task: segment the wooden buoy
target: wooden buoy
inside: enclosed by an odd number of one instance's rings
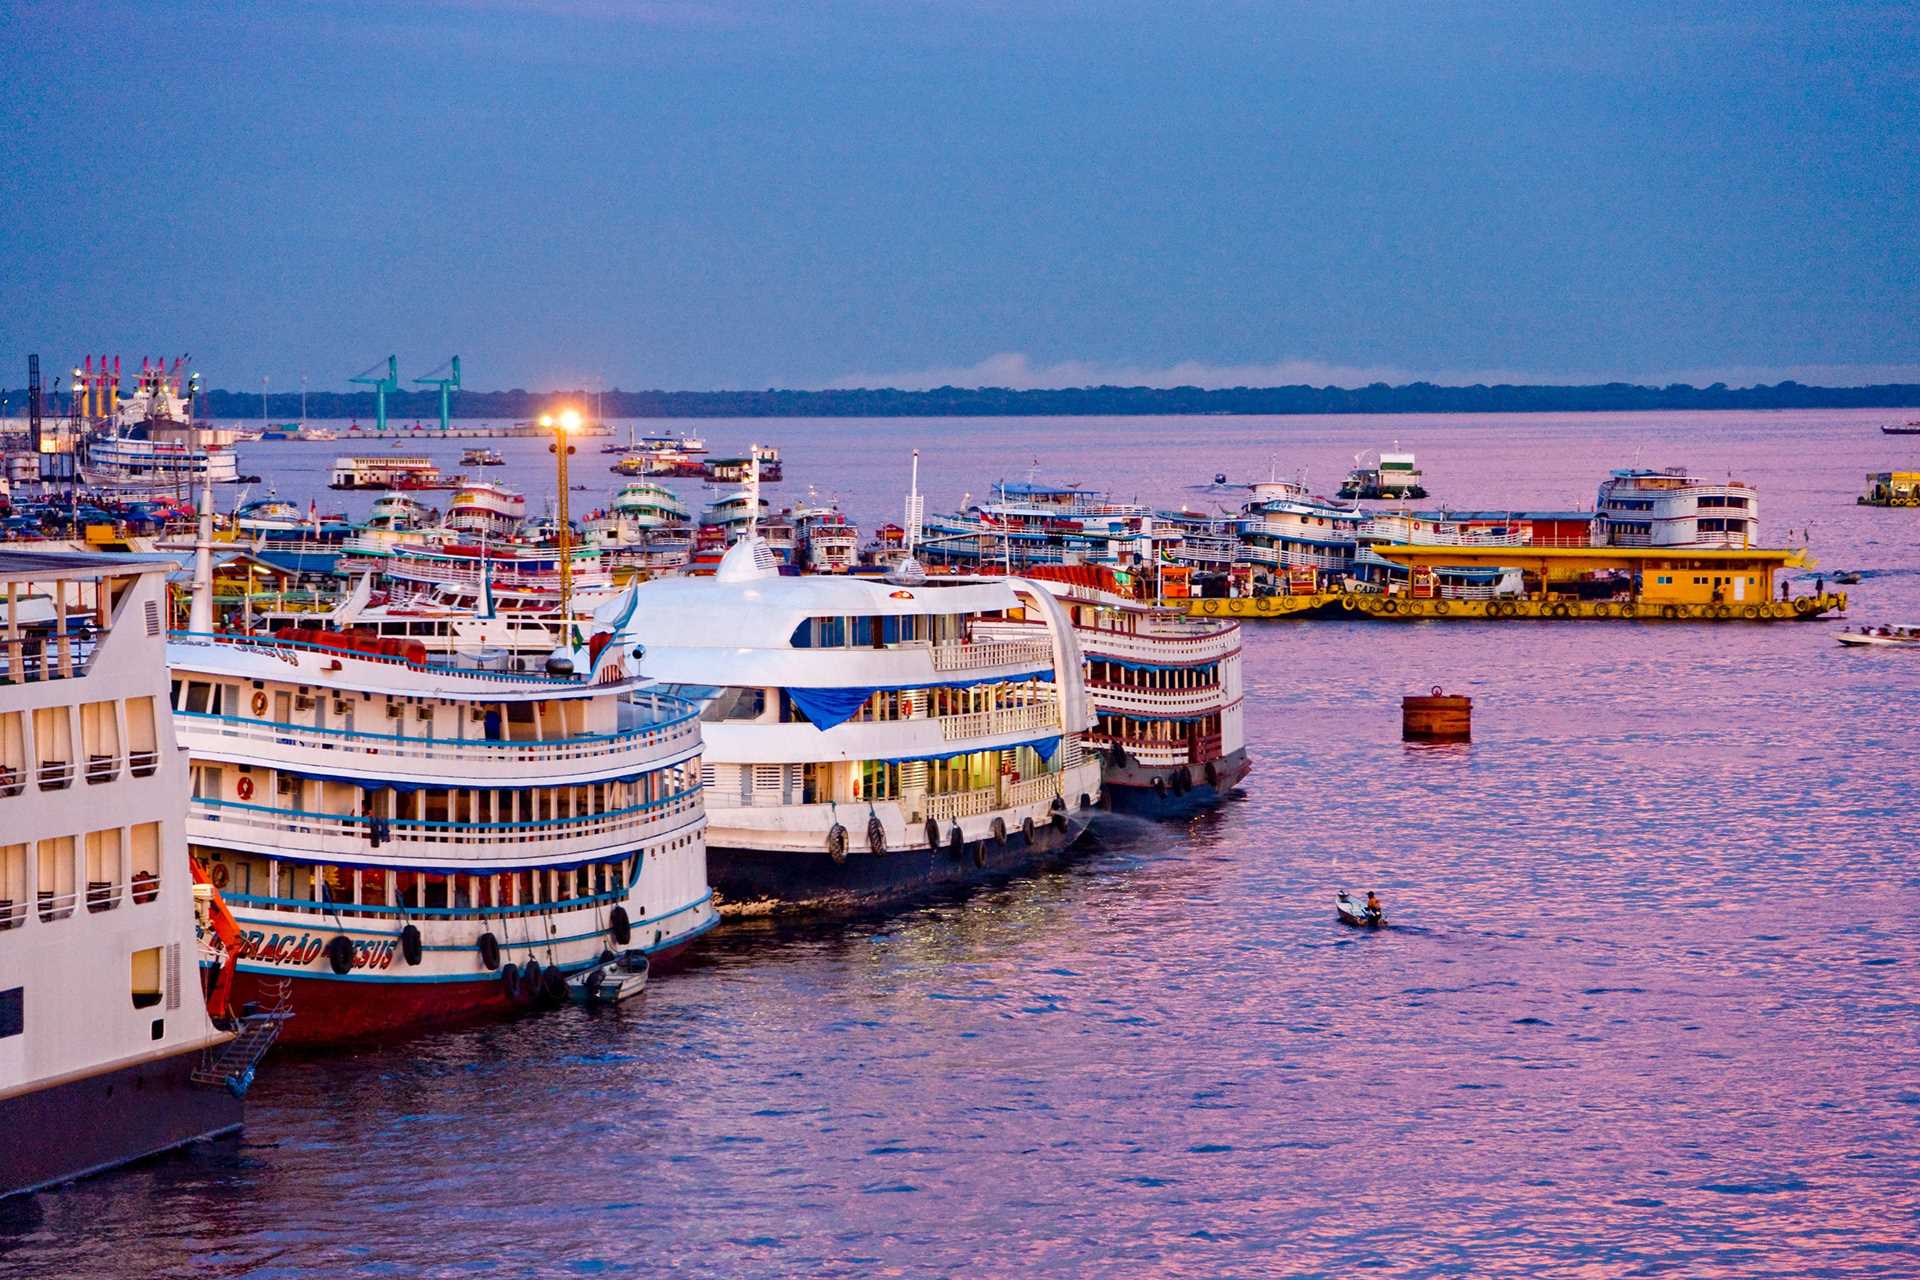
[[[1418,741],[1468,741],[1471,737],[1471,697],[1444,694],[1441,687],[1436,684],[1429,695],[1414,695],[1403,698],[1403,740]]]

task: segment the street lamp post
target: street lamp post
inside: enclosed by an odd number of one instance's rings
[[[556,456],[558,492],[558,543],[560,590],[560,616],[565,633],[570,639],[572,632],[571,597],[572,593],[571,538],[569,507],[568,458],[575,450],[570,436],[579,429],[581,419],[577,410],[569,408],[556,415],[541,415],[541,427],[552,429],[555,438],[549,449]]]

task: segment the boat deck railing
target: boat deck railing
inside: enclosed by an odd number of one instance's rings
[[[934,670],[945,672],[1049,662],[1052,658],[1052,646],[1046,641],[1010,640],[987,640],[931,645],[931,651]]]
[[[173,714],[183,734],[198,750],[221,742],[268,749],[265,753],[300,768],[302,760],[271,748],[293,748],[300,752],[322,751],[373,761],[440,762],[449,775],[476,764],[528,766],[601,761],[610,766],[639,757],[662,755],[697,745],[700,737],[697,709],[683,702],[680,713],[615,732],[545,740],[517,740],[476,737],[457,738],[380,733],[179,710]],[[303,763],[315,767],[333,767],[343,763],[339,758],[319,761],[308,758]]]
[[[523,866],[534,856],[567,857],[640,838],[648,831],[701,809],[703,792],[697,785],[658,799],[589,815],[502,822],[464,822],[321,812],[202,797],[192,798],[188,812],[190,823],[207,825],[193,834],[212,843],[230,837],[327,856],[336,853],[412,856],[427,861],[473,863],[497,862]]]
[[[394,655],[273,637],[184,631],[169,631],[169,641],[252,649],[269,652],[282,651],[303,652],[343,659],[348,658],[395,666],[426,674],[496,681],[515,684],[538,684],[579,687],[586,683],[581,677],[463,667],[442,663],[420,662]]]

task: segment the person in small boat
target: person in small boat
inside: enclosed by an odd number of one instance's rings
[[[1365,904],[1365,910],[1370,917],[1379,918],[1383,913],[1382,906],[1379,899],[1374,891],[1368,891]]]

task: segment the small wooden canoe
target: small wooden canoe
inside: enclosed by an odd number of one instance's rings
[[[1336,917],[1342,923],[1353,927],[1376,928],[1385,927],[1388,922],[1383,912],[1370,912],[1362,901],[1353,899],[1343,890],[1336,895]]]

